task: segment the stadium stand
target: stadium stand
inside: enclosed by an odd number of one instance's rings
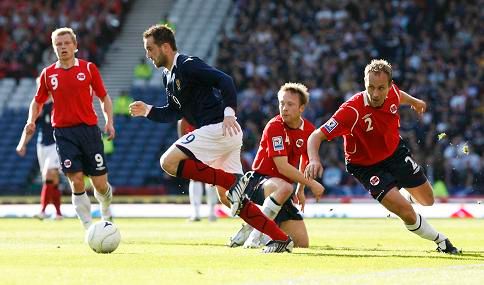
[[[345,99],[364,88],[363,79],[363,69],[370,58],[385,58],[394,65],[394,81],[403,89],[429,102],[429,112],[417,123],[413,120],[415,115],[407,110],[402,110],[402,136],[408,141],[417,160],[425,165],[427,174],[432,182],[443,181],[451,195],[484,195],[483,152],[483,64],[482,33],[479,32],[483,1],[387,1],[383,2],[365,1],[261,1],[249,0],[236,2],[237,8],[234,30],[222,35],[216,65],[234,77],[239,88],[241,111],[258,104],[267,115],[265,120],[252,120],[250,113],[244,112],[239,116],[246,126],[246,135],[257,141],[267,119],[277,112],[276,94],[278,86],[287,81],[300,81],[307,84],[311,92],[310,105],[305,115],[317,125],[325,122],[328,118]],[[322,182],[328,187],[328,195],[344,195],[357,193],[361,190],[351,177],[346,177],[340,148],[328,144],[321,152],[322,162],[334,175],[326,174]],[[255,149],[246,149],[245,157],[251,157]],[[445,137],[439,140],[438,135],[446,133]],[[247,129],[248,124],[258,126]],[[469,146],[468,151],[463,151],[465,145]]]
[[[402,110],[402,135],[408,142],[418,161],[425,165],[430,180],[439,186],[439,191],[455,196],[484,195],[483,152],[483,67],[482,36],[479,32],[483,1],[388,1],[384,3],[366,0],[319,1],[315,0],[293,1],[244,0],[234,1],[208,1],[204,4],[190,5],[187,0],[174,1],[171,11],[159,12],[160,20],[164,17],[175,26],[181,53],[196,54],[209,62],[214,58],[216,66],[234,77],[239,93],[239,118],[245,131],[243,159],[245,169],[250,166],[256,152],[263,126],[278,111],[276,93],[279,86],[286,81],[302,81],[311,89],[311,100],[305,114],[316,125],[322,124],[348,96],[363,89],[363,69],[370,58],[386,58],[394,65],[394,80],[399,86],[429,103],[430,110],[418,123],[410,110]],[[39,69],[52,60],[49,31],[58,24],[77,26],[83,46],[91,47],[78,55],[102,65],[108,46],[118,34],[131,5],[148,5],[143,1],[96,1],[89,1],[89,7],[81,1],[0,1],[0,145],[0,194],[24,194],[38,173],[34,146],[30,146],[26,158],[18,158],[14,150],[23,126],[29,102],[35,90],[35,77]],[[159,155],[177,138],[175,124],[158,124],[121,115],[115,115],[117,137],[114,141],[114,151],[108,158],[110,179],[118,194],[145,193],[155,194],[166,193],[179,194],[180,181],[164,174],[159,167]],[[344,169],[341,142],[325,144],[320,154],[325,167],[323,181],[329,196],[367,196],[366,192]],[[137,84],[133,76],[130,96],[152,104],[163,105],[160,70],[154,70],[152,77],[143,84]],[[127,48],[140,51],[132,54],[134,65],[143,53],[140,43]],[[108,74],[120,68],[118,62],[111,61]],[[140,29],[132,22],[125,31]],[[132,74],[133,69],[125,69],[125,73]],[[136,42],[141,39],[136,32]]]

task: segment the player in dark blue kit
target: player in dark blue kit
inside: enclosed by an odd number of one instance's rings
[[[184,118],[196,129],[178,139],[160,158],[160,164],[163,170],[173,176],[199,181],[217,186],[220,201],[231,209],[232,215],[238,215],[247,222],[277,241],[274,246],[280,245],[281,251],[291,250],[293,242],[285,233],[280,230],[274,222],[266,217],[255,204],[243,198],[245,188],[252,173],[243,174],[240,158],[240,151],[242,144],[242,132],[240,126],[236,120],[235,113],[237,103],[235,86],[231,77],[224,73],[208,65],[198,58],[178,53],[173,31],[167,25],[155,25],[145,31],[143,35],[144,46],[147,56],[157,68],[163,67],[163,80],[168,103],[162,107],[154,107],[141,101],[133,102],[130,106],[130,113],[134,116],[144,116],[151,120],[159,122],[169,122]]]
[[[41,220],[47,217],[45,211],[46,207],[50,202],[55,206],[56,212],[55,220],[59,220],[63,219],[60,207],[61,205],[61,194],[58,188],[59,180],[59,172],[60,164],[53,135],[53,129],[51,125],[51,115],[53,103],[50,102],[45,104],[41,114],[36,123],[39,129],[37,144],[37,155],[42,178],[43,186],[41,192],[41,210],[35,217]],[[34,133],[28,134],[24,130],[16,150],[21,157],[25,156],[28,142],[32,139]]]

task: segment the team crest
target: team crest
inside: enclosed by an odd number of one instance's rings
[[[323,126],[326,130],[329,134],[330,133],[337,127],[338,123],[334,118],[332,118],[328,120]]]
[[[175,81],[178,91],[182,90],[181,89],[181,81],[178,79],[175,80]]]
[[[80,81],[82,81],[86,79],[86,75],[83,73],[81,72],[77,74],[77,79]]]
[[[63,162],[64,166],[64,167],[69,168],[72,166],[72,162],[68,159],[67,159]]]
[[[396,105],[394,104],[393,103],[390,107],[390,111],[393,115],[394,114],[396,113],[398,109]]]
[[[298,147],[302,147],[304,143],[304,140],[302,139],[298,139],[296,142],[296,146]]]
[[[372,176],[369,181],[370,181],[370,184],[374,186],[378,185],[380,182],[380,180],[378,176]]]
[[[274,151],[279,151],[284,150],[284,147],[283,140],[282,136],[277,136],[272,138],[273,147]]]

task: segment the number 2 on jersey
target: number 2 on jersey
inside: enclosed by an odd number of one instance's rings
[[[369,117],[368,117],[363,120],[367,123],[367,127],[366,132],[368,132],[372,130],[373,130],[372,123],[372,119]]]

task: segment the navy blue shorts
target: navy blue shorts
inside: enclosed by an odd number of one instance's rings
[[[265,181],[272,177],[262,175],[255,172],[253,176],[250,180],[245,190],[245,195],[246,193],[250,200],[259,205],[263,205],[265,199],[263,185]],[[303,220],[303,217],[300,212],[298,208],[292,203],[292,195],[282,206],[278,214],[274,220],[279,226],[283,221],[293,220]]]
[[[369,192],[373,198],[381,202],[383,198],[393,187],[402,188],[411,188],[419,186],[425,183],[427,179],[423,171],[421,166],[416,163],[412,158],[409,150],[401,139],[396,151],[388,158],[374,165],[368,166],[360,166],[349,163],[346,164],[347,171],[355,177]]]
[[[79,126],[60,128],[54,128],[54,137],[56,142],[57,150],[60,160],[63,172],[66,173],[70,173],[82,171],[85,175],[92,176],[99,176],[104,174],[108,171],[105,158],[101,131],[97,125],[92,126],[84,125],[77,125]]]

